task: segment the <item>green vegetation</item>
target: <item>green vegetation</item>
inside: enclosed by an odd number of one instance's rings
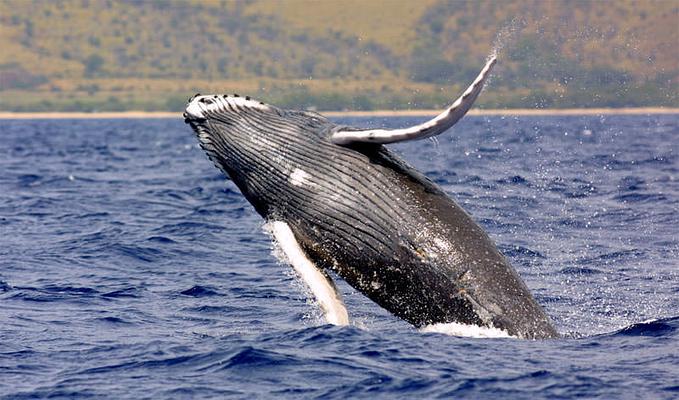
[[[438,108],[450,102],[476,75],[495,42],[503,48],[489,90],[479,99],[481,107],[518,107],[535,108],[654,106],[679,106],[679,24],[679,7],[673,1],[617,2],[567,1],[368,1],[244,1],[0,0],[0,110],[23,111],[64,111],[181,110],[190,94],[240,92],[280,106],[340,110]]]

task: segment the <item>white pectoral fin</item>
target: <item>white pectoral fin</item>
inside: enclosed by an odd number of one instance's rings
[[[441,134],[450,128],[468,112],[481,91],[496,61],[496,56],[492,54],[477,77],[472,83],[454,103],[436,117],[424,123],[407,128],[389,130],[385,129],[358,130],[354,129],[340,130],[333,133],[331,139],[333,143],[340,145],[346,145],[354,143],[364,143],[385,144],[410,140],[418,140]]]
[[[309,260],[304,252],[299,245],[292,231],[287,223],[279,221],[271,222],[271,230],[293,268],[309,288],[315,297],[323,312],[326,320],[329,324],[338,325],[349,325],[349,317],[340,295],[331,279],[321,271]]]

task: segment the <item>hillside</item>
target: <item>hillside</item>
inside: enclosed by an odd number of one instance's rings
[[[679,106],[679,1],[613,2],[557,1],[455,2],[429,0],[416,2],[382,1],[313,2],[151,1],[73,0],[53,1],[0,0],[0,110],[36,111],[47,110],[180,110],[187,97],[196,92],[243,92],[280,105],[326,109],[386,109],[440,107],[448,102],[474,77],[494,43],[502,48],[499,63],[488,91],[479,100],[481,107]]]

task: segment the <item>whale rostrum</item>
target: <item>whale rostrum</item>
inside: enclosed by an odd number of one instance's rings
[[[448,108],[435,118],[414,127],[399,129],[360,129],[339,125],[314,112],[282,109],[250,98],[236,95],[197,95],[190,99],[184,115],[210,160],[233,181],[259,214],[273,224],[275,238],[295,242],[285,251],[295,268],[309,285],[330,323],[343,324],[348,322],[347,313],[327,272],[331,271],[386,310],[418,327],[447,323],[465,324],[502,330],[513,336],[532,339],[558,337],[557,332],[522,280],[481,227],[437,185],[392,153],[384,144],[430,137],[445,132],[466,114],[481,91],[496,60],[493,55],[467,90]]]

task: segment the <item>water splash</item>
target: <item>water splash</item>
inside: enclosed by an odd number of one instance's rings
[[[496,35],[491,52],[488,58],[495,57],[499,58],[503,50],[509,45],[515,42],[520,32],[527,27],[527,21],[523,18],[515,17],[500,29]]]
[[[512,338],[517,339],[517,337],[509,335],[507,331],[501,329],[462,324],[452,322],[454,323],[439,323],[426,326],[420,329],[420,332],[427,333],[440,333],[452,336],[480,338]]]

